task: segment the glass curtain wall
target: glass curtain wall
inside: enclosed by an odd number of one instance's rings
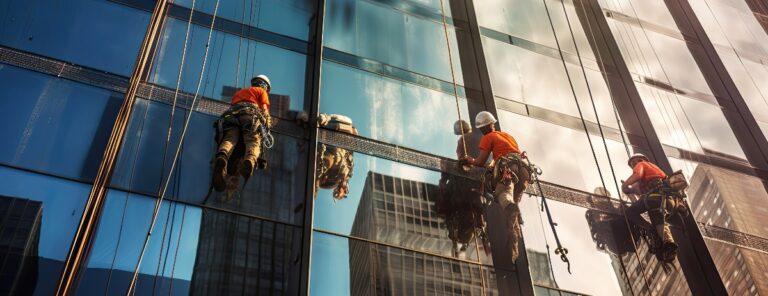
[[[702,225],[713,226],[765,237],[765,228],[754,224],[766,210],[761,205],[768,195],[762,182],[754,172],[726,117],[737,112],[731,103],[723,105],[723,101],[731,101],[731,96],[720,88],[709,85],[704,73],[694,57],[704,55],[704,48],[688,22],[675,21],[671,11],[665,1],[620,1],[600,0],[600,4],[633,78],[646,110],[651,118],[653,126],[663,145],[673,169],[681,169],[692,183],[688,195],[694,217]],[[762,130],[764,123],[763,111],[765,104],[758,81],[765,69],[763,63],[768,37],[745,1],[707,1],[686,1],[694,11],[698,20],[745,101]],[[734,294],[750,295],[767,289],[753,279],[762,275],[755,264],[759,264],[761,257],[741,248],[707,239],[706,243],[729,293]],[[681,279],[667,279],[665,286],[678,286]],[[732,170],[740,166],[745,168],[738,171]]]
[[[0,294],[37,295],[53,295],[57,284],[103,153],[124,94],[114,90],[62,78],[65,67],[34,71],[7,63],[8,51],[19,51],[53,60],[63,61],[98,71],[112,73],[126,77],[130,74],[149,20],[150,13],[109,1],[80,0],[62,1],[2,1],[0,12],[0,46],[6,59],[0,66],[0,136],[3,140],[0,146],[0,207],[4,221],[0,227],[3,283]],[[60,75],[44,74],[46,70]]]

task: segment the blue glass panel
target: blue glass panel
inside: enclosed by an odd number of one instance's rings
[[[306,0],[237,0],[231,1],[201,0],[195,2],[195,10],[204,12],[212,15],[217,1],[219,5],[217,16],[240,23],[300,39],[307,40],[309,33],[309,29],[316,7],[316,1]],[[179,0],[174,3],[191,9],[192,6],[192,0]]]
[[[499,295],[495,271],[489,268],[467,262],[415,252],[410,250],[381,245],[319,232],[313,233],[310,295]]]
[[[453,125],[458,118],[457,102],[454,96],[348,67],[331,62],[323,62],[323,68],[320,110],[325,113],[346,115],[351,118],[360,135],[366,137],[455,159],[456,137],[453,133]],[[469,120],[466,99],[458,98],[463,120]]]
[[[250,86],[250,79],[258,74],[265,74],[269,76],[272,84],[272,94],[278,94],[290,97],[289,109],[304,110],[304,95],[306,58],[303,54],[217,31],[214,30],[199,95],[224,101],[230,101],[235,89]],[[175,90],[179,74],[187,26],[187,22],[174,19],[169,19],[163,32],[163,37],[157,53],[150,81]],[[199,81],[206,48],[206,43],[210,29],[194,25],[190,31],[180,90],[191,93],[195,92]]]
[[[15,203],[26,203],[25,210],[39,211],[34,221],[22,221],[21,223],[29,223],[29,227],[18,227],[25,229],[24,233],[16,231],[15,236],[17,240],[23,237],[29,243],[24,250],[27,255],[26,270],[3,270],[4,276],[9,273],[15,274],[20,271],[21,275],[22,288],[17,286],[16,295],[53,295],[66,257],[81,216],[91,185],[80,183],[34,174],[0,166],[0,208]],[[5,247],[13,234],[3,231],[10,229],[8,224],[3,223],[0,229],[0,240]],[[11,207],[12,215],[17,214],[18,208]],[[28,204],[25,200],[37,201]],[[9,263],[5,268],[11,267]]]
[[[146,295],[152,294],[185,295],[191,294],[224,295],[251,293],[260,295],[269,294],[287,295],[296,293],[299,267],[299,261],[294,260],[299,254],[300,229],[294,227],[168,201],[164,201],[159,211],[158,219],[141,265],[137,285],[137,294]],[[125,294],[136,266],[151,219],[155,200],[148,197],[112,190],[109,194],[101,223],[78,291],[79,295]]]
[[[3,140],[0,150],[0,162],[29,169],[42,171],[71,178],[90,180],[94,178],[121,102],[124,95],[105,90],[9,66],[0,65],[0,116],[0,136]]]
[[[77,0],[63,1],[39,0],[37,1],[7,1],[0,10],[0,44],[28,51],[82,65],[126,76],[130,76],[149,21],[150,13],[107,1],[93,0]]]
[[[324,38],[324,45],[344,52],[371,59],[418,73],[451,82],[452,80],[444,29],[442,23],[414,16],[392,7],[371,1],[331,0],[327,5]],[[457,83],[463,84],[462,73],[459,59],[456,32],[449,25],[449,36]]]
[[[269,169],[256,171],[238,197],[231,201],[225,201],[216,193],[207,196],[210,184],[211,164],[216,147],[213,124],[217,117],[198,113],[194,113],[190,121],[183,148],[176,166],[166,197],[196,203],[200,203],[294,223],[300,223],[303,214],[298,210],[294,211],[304,199],[304,188],[306,172],[306,141],[275,133],[275,147],[266,151],[261,155],[269,161]],[[161,183],[161,170],[163,174],[163,180],[167,177],[183,126],[187,111],[178,107],[174,120],[172,140],[168,146],[164,165],[162,160],[170,115],[171,105],[139,99],[136,105],[111,185],[121,189],[128,189],[150,195],[156,195]]]

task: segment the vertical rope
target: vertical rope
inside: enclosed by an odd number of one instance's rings
[[[621,206],[621,211],[624,218],[627,230],[630,234],[631,241],[635,250],[633,252],[640,265],[643,266],[642,261],[637,251],[638,250],[637,243],[632,234],[631,236],[632,230],[631,225],[626,215],[624,206]],[[602,134],[602,127],[601,130],[601,136],[602,136],[612,173],[614,177],[613,183],[616,185],[619,199],[623,205],[624,201],[621,194],[621,190],[618,185],[615,178],[616,174],[613,166],[604,136]],[[597,60],[599,64],[600,71],[606,84],[608,84],[608,79],[604,62],[600,50],[596,50]],[[592,44],[597,45],[595,34],[595,32],[592,28],[590,21],[586,19],[587,27],[590,33],[586,35],[591,37]],[[630,155],[630,151],[623,133],[620,120],[618,123],[623,143],[628,157]],[[614,112],[618,120],[620,117],[617,113],[613,93],[609,84],[608,86],[610,99],[611,99]],[[645,272],[645,267],[643,267],[642,275],[646,288],[651,292],[649,280]],[[588,14],[584,5],[585,4],[581,4],[582,13],[588,18]],[[595,110],[596,118],[598,121],[598,127],[600,124],[597,113]],[[570,23],[568,20],[569,29],[573,35]],[[579,54],[579,60],[583,68],[582,60]],[[563,5],[564,12],[567,18],[567,12]],[[588,82],[587,85],[589,87]]]
[[[456,81],[455,69],[453,63],[452,54],[447,25],[447,19],[444,4],[444,0],[440,0],[440,4],[443,28],[446,44],[448,56],[449,66],[451,74],[454,99],[455,99],[457,113],[459,121],[462,121],[461,110],[458,95],[458,87]],[[461,123],[459,128],[461,136],[462,148],[465,156],[468,156],[468,152],[465,134],[463,127]],[[487,295],[484,271],[482,267],[482,263],[479,264],[482,287],[482,294]],[[477,235],[475,233],[475,245],[478,258],[479,263],[479,249]],[[476,223],[476,217],[473,216],[474,219]]]
[[[184,123],[179,143],[177,148],[169,171],[169,175],[162,187],[159,195],[156,201],[149,230],[145,239],[131,282],[130,286],[126,294],[132,296],[135,292],[135,288],[141,264],[151,237],[152,232],[156,223],[160,206],[164,198],[181,150],[191,118],[194,112],[195,104],[197,100],[205,71],[210,48],[210,43],[213,32],[219,6],[221,0],[217,0],[216,3],[208,35],[204,57],[194,96]],[[169,127],[169,135],[172,134]],[[178,82],[176,92],[178,92]],[[191,14],[195,11],[193,8]],[[174,95],[174,103],[176,97]],[[168,139],[170,142],[170,135]]]

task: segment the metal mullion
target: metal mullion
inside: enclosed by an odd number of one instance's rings
[[[305,185],[305,192],[303,228],[301,255],[299,287],[299,295],[309,295],[311,263],[311,256],[313,232],[315,171],[316,161],[318,126],[317,118],[319,114],[320,89],[323,48],[323,39],[324,17],[326,5],[326,0],[319,0],[317,4],[316,11],[310,32],[314,35],[310,36],[309,51],[307,62],[307,78],[305,82],[309,85],[306,89],[307,94],[305,97],[310,98],[306,103],[309,116],[309,137],[307,161],[307,175]]]

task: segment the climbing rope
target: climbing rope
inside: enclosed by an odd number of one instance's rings
[[[447,24],[447,18],[445,12],[444,4],[444,0],[440,0],[441,11],[442,19],[442,23],[444,31],[444,35],[446,43],[448,55],[449,65],[452,79],[452,83],[453,93],[455,99],[457,114],[460,121],[462,121],[460,104],[458,94],[458,88],[455,75],[455,70],[453,64],[452,53],[450,44],[448,31]],[[460,127],[460,131],[463,150],[465,156],[468,156],[468,151],[465,137],[465,133],[463,127]]]
[[[623,199],[621,194],[621,190],[616,178],[616,174],[610,154],[596,107],[594,99],[590,90],[590,97],[602,140],[613,178],[613,182],[617,191],[619,199],[623,203]],[[609,95],[614,114],[618,121],[617,122],[627,157],[630,156],[629,146],[624,134],[621,120],[616,106],[612,89],[608,85]],[[631,225],[625,213],[625,208],[621,206],[622,215],[624,218],[627,230],[630,234],[630,239],[635,250],[633,252],[638,262],[638,264],[643,264],[637,251],[637,244],[632,233]],[[602,78],[608,84],[608,79],[604,62],[601,52],[597,49],[596,56]],[[584,75],[587,88],[590,89],[590,85],[585,73],[582,58],[574,37],[573,41],[578,59]],[[589,32],[587,35],[591,38],[592,44],[597,44],[595,33],[589,20],[586,20],[587,28]],[[563,2],[562,6],[571,35],[575,36],[569,20],[568,13]],[[646,288],[650,291],[650,286],[644,266],[642,274]],[[580,5],[583,15],[588,16],[584,3]]]
[[[211,39],[213,32],[219,6],[221,0],[217,0],[215,6],[206,43],[205,52],[197,85],[181,134],[179,143],[172,161],[168,176],[162,186],[158,197],[156,201],[149,229],[147,234],[129,287],[125,295],[134,295],[135,289],[141,264],[150,240],[152,232],[155,227],[161,203],[164,199],[165,195],[182,148],[191,117],[194,112],[195,104],[197,101],[204,74],[209,53]],[[195,10],[195,0],[193,0],[192,7],[190,12],[182,57],[182,65],[180,68],[173,103],[171,114],[171,118],[168,135],[165,146],[168,147],[171,137],[174,111],[175,111],[183,68],[183,62],[185,58],[187,49],[187,43],[193,15]],[[165,162],[165,153],[162,162]]]
[[[458,88],[456,80],[455,70],[453,65],[452,52],[449,38],[446,13],[445,14],[444,0],[440,0],[440,5],[444,35],[448,54],[449,68],[451,73],[453,93],[455,101],[458,118],[460,122],[462,120],[460,104],[458,94]],[[467,147],[465,134],[463,126],[460,124],[459,128],[461,136],[462,148],[465,156],[469,156]],[[480,263],[480,272],[482,287],[482,294],[487,296],[484,271]],[[478,262],[480,261],[477,234],[475,234],[475,241],[478,258]]]
[[[542,211],[546,212],[549,224],[556,242],[556,248],[554,252],[557,255],[559,255],[561,260],[566,264],[568,273],[571,274],[570,263],[568,256],[567,258],[568,249],[563,247],[556,229],[557,223],[553,221],[552,215],[549,208],[546,197],[543,190],[538,176],[543,173],[541,169],[530,163],[532,169],[531,176],[533,180],[537,187],[538,192],[541,197],[541,205]],[[547,241],[547,250],[549,251],[549,245]],[[549,259],[549,253],[547,251],[548,261]],[[544,234],[545,238],[546,241],[546,234]],[[554,273],[553,278],[554,280]]]

